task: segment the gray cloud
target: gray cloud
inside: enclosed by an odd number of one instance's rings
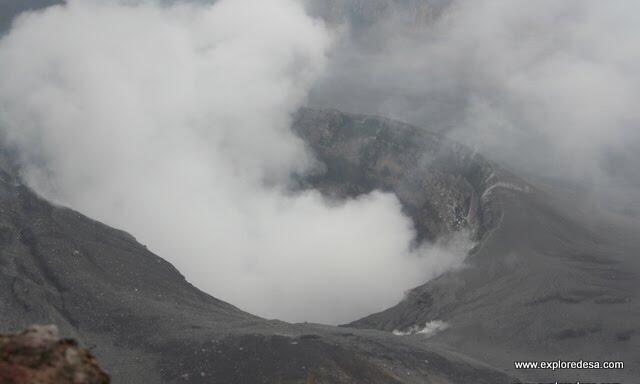
[[[370,22],[364,27],[352,22],[332,53],[329,68],[311,94],[312,104],[394,117],[445,133],[478,149],[484,154],[523,170],[546,176],[600,183],[629,179],[640,180],[636,165],[640,139],[638,128],[640,114],[634,106],[640,95],[640,77],[636,69],[640,64],[640,41],[637,37],[640,10],[636,2],[623,0],[606,1],[574,0],[565,1],[483,0],[421,1],[424,17],[415,19],[415,1],[390,1],[398,10],[379,9],[377,18],[368,14]],[[340,2],[343,8],[329,7],[334,13],[344,15],[343,20],[362,19],[357,0]],[[327,6],[332,0],[313,0]]]
[[[335,323],[351,320],[394,304],[405,290],[461,263],[469,245],[463,238],[445,247],[439,244],[410,249],[415,236],[411,221],[402,214],[396,197],[377,192],[353,200],[329,203],[316,191],[293,194],[287,188],[290,176],[314,170],[314,159],[289,129],[290,116],[304,101],[309,88],[324,70],[332,35],[323,24],[307,16],[299,3],[292,0],[222,0],[213,5],[160,5],[150,2],[75,1],[36,13],[23,15],[0,43],[0,113],[5,139],[20,150],[24,179],[41,194],[132,233],[178,267],[192,283],[214,295],[262,316]]]

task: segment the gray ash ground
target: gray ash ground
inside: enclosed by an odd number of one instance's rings
[[[344,114],[336,111],[302,110],[296,117],[295,129],[327,166],[326,172],[301,181],[300,188],[315,187],[336,198],[356,195],[377,188],[396,192],[425,241],[463,229],[472,231],[478,243],[464,267],[412,290],[399,305],[342,327],[287,323],[261,319],[205,294],[189,284],[174,267],[142,246],[130,235],[43,200],[22,184],[6,155],[3,159],[3,176],[0,188],[0,332],[14,331],[34,323],[56,323],[64,335],[74,337],[90,348],[118,383],[179,382],[252,383],[301,382],[332,383],[511,383],[515,377],[550,379],[549,372],[513,372],[513,360],[570,358],[624,360],[630,367],[621,372],[582,372],[578,379],[599,377],[622,382],[639,377],[631,362],[639,360],[638,265],[631,262],[638,248],[632,228],[619,228],[613,223],[600,221],[597,227],[587,226],[582,210],[557,202],[544,185],[534,186],[518,179],[460,145],[410,126],[380,118]],[[449,327],[430,337],[421,333],[397,337],[392,331],[406,331],[435,320],[444,321]],[[572,372],[553,373],[575,379]]]
[[[140,244],[130,235],[43,200],[22,184],[6,152],[2,159],[3,177],[0,183],[0,332],[15,331],[34,323],[57,324],[65,336],[74,337],[91,349],[112,376],[114,383],[185,382],[248,383],[264,382],[367,383],[466,383],[472,380],[479,383],[506,383],[514,381],[500,369],[411,337],[398,337],[387,331],[353,329],[305,324],[296,325],[261,319],[205,294],[189,284],[175,268]],[[383,158],[390,165],[395,162],[394,155],[383,156],[386,145],[403,146],[402,134],[386,136],[394,129],[380,129],[392,123],[385,120],[372,119],[357,131],[349,124],[332,128],[343,134],[373,143],[379,154],[368,154],[369,158]],[[341,190],[358,193],[376,185],[376,173],[366,175],[372,182],[365,187],[351,191],[358,184],[351,179],[337,180],[330,170],[325,181],[317,177],[306,184],[323,185],[327,193]],[[459,228],[454,220],[445,217],[446,207],[434,201],[433,206],[443,211],[441,218],[425,221],[425,239]],[[305,121],[331,120],[338,112],[319,112],[306,110],[301,113],[297,129],[301,132],[313,127],[300,125]],[[456,204],[473,195],[470,189],[452,190],[450,197],[441,204]],[[425,133],[421,143],[435,148],[443,144]],[[412,129],[412,141],[421,137],[420,131]],[[466,185],[454,176],[451,186]],[[405,167],[412,159],[403,157],[399,166]],[[351,152],[345,153],[344,161],[350,161]],[[312,147],[316,144],[311,137],[306,137]],[[332,154],[340,162],[339,151]],[[342,115],[346,122],[353,117]],[[406,196],[418,196],[408,191]],[[432,204],[424,199],[417,202]]]

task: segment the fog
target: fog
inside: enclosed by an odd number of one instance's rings
[[[633,106],[640,97],[640,44],[637,38],[640,10],[633,0],[548,0],[287,0],[157,1],[77,0],[20,16],[0,44],[0,122],[5,141],[18,149],[24,179],[41,195],[131,233],[177,267],[196,286],[255,314],[295,321],[345,322],[395,304],[406,290],[461,264],[470,245],[464,237],[413,247],[416,234],[395,196],[377,192],[349,201],[331,201],[314,191],[292,192],[291,180],[322,169],[306,146],[290,130],[291,116],[299,107],[309,105],[396,118],[451,137],[527,177],[577,184],[581,191],[640,216],[639,111]]]
[[[633,0],[599,1],[595,0],[539,1],[517,0],[399,0],[372,3],[368,9],[359,0],[308,0],[313,10],[343,28],[327,69],[311,93],[310,103],[317,106],[336,107],[349,111],[389,116],[446,134],[523,173],[581,183],[585,187],[597,188],[610,183],[640,185],[640,172],[635,165],[638,161],[640,112],[634,106],[640,96],[640,42],[637,38],[640,21],[640,6]]]
[[[326,69],[328,55],[338,34],[307,14],[299,2],[292,0],[222,0],[213,5],[200,4],[162,5],[151,2],[77,1],[21,16],[0,43],[0,117],[5,141],[18,150],[24,180],[39,194],[129,232],[173,264],[196,286],[253,314],[293,321],[346,322],[385,308],[400,300],[404,291],[462,263],[470,245],[463,234],[446,243],[414,245],[415,231],[394,195],[375,192],[349,201],[328,201],[316,191],[291,192],[291,178],[321,169],[305,145],[290,131],[291,116],[305,101],[310,88]]]

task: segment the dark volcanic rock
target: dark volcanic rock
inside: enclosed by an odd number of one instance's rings
[[[465,268],[448,273],[409,292],[401,303],[384,311],[353,322],[352,327],[414,333],[430,322],[445,321],[448,327],[431,340],[490,362],[493,366],[510,367],[515,357],[524,360],[549,358],[640,361],[640,338],[634,336],[640,323],[640,271],[637,264],[639,226],[629,228],[570,201],[562,200],[546,185],[534,186],[517,178],[464,147],[429,132],[386,119],[331,111],[303,110],[296,116],[296,129],[327,167],[327,172],[311,177],[310,183],[329,194],[341,196],[365,193],[376,188],[394,192],[399,198],[407,214],[412,217],[422,238],[433,239],[461,229],[472,230],[478,243],[467,260]],[[624,370],[590,372],[582,378],[623,381],[640,376],[636,366]],[[540,371],[517,373],[531,375],[533,381],[564,377],[574,381],[576,372],[566,372],[552,376]]]
[[[128,383],[290,383],[506,383],[515,381],[499,371],[513,368],[513,360],[554,359],[624,360],[628,368],[622,371],[574,372],[511,372],[534,377],[530,381],[554,381],[562,375],[569,381],[638,382],[640,354],[640,278],[637,257],[640,246],[638,220],[621,224],[602,217],[552,193],[546,186],[523,182],[464,147],[424,130],[382,118],[306,109],[295,115],[295,129],[326,166],[325,172],[301,181],[301,187],[315,187],[336,198],[359,195],[377,188],[395,193],[416,225],[419,241],[436,239],[464,229],[472,233],[477,244],[462,269],[444,275],[409,292],[399,305],[356,321],[344,328],[289,324],[257,318],[192,287],[174,267],[137,242],[131,235],[94,221],[74,211],[49,204],[21,183],[5,152],[0,153],[0,332],[13,332],[35,323],[55,323],[65,333],[89,345],[117,382]],[[318,0],[318,13],[336,22],[348,19],[365,26],[390,17],[388,2],[361,0]],[[5,33],[15,15],[23,11],[48,6],[58,0],[0,0],[0,29]],[[408,5],[419,21],[429,20],[447,1],[393,0]],[[449,327],[428,338],[414,331],[433,321],[444,321]],[[393,336],[394,329],[413,335]]]
[[[19,334],[11,335],[0,335],[0,383],[7,384],[108,384],[110,380],[108,375],[101,369],[91,354],[86,350],[78,346],[75,341],[68,339],[60,340],[56,326],[33,326]]]
[[[295,117],[294,128],[311,148],[325,167],[322,173],[311,177],[306,181],[326,194],[339,197],[356,196],[376,189],[395,193],[401,201],[407,214],[413,219],[420,240],[432,240],[464,229],[470,231],[479,239],[493,224],[500,213],[488,198],[491,189],[505,185],[513,178],[464,146],[427,131],[395,121],[371,116],[346,114],[338,111],[302,109]],[[510,181],[514,185],[522,182]]]
[[[14,331],[34,323],[55,323],[67,334],[89,345],[117,382],[134,383],[214,382],[229,383],[470,383],[507,383],[515,380],[492,367],[511,370],[513,359],[571,358],[638,361],[638,273],[624,258],[639,248],[610,240],[610,225],[597,229],[585,226],[584,217],[567,204],[555,204],[552,196],[508,174],[462,146],[425,131],[384,119],[325,111],[302,110],[295,118],[296,131],[326,164],[326,172],[302,181],[302,187],[315,186],[336,197],[357,195],[378,188],[396,193],[424,239],[433,239],[465,228],[475,234],[478,244],[463,269],[445,275],[414,290],[397,306],[353,323],[353,327],[377,330],[287,324],[258,318],[194,289],[173,267],[138,243],[129,235],[42,200],[21,183],[7,157],[0,158],[0,331]],[[428,340],[425,334],[395,336],[390,331],[415,329],[435,320],[445,321],[450,327]],[[638,374],[633,366],[623,372],[593,372],[618,382]],[[464,356],[469,354],[490,366]]]
[[[130,235],[87,218],[71,210],[55,206],[40,198],[21,182],[5,151],[0,151],[0,283],[0,332],[14,332],[36,322],[57,324],[61,331],[88,346],[110,373],[115,383],[467,383],[512,383],[513,379],[493,367],[437,347],[417,339],[398,337],[389,332],[338,328],[303,324],[295,325],[261,319],[205,294],[189,284],[175,268],[140,244]]]

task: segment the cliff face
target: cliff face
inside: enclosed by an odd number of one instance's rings
[[[305,324],[289,324],[261,319],[206,294],[191,286],[175,268],[140,244],[130,235],[97,222],[69,209],[58,207],[40,198],[22,183],[8,151],[3,149],[0,155],[0,332],[14,332],[33,324],[58,324],[63,335],[74,338],[90,348],[117,383],[305,383],[510,383],[514,380],[499,370],[458,354],[452,353],[418,339],[399,337],[387,331],[375,331]],[[355,182],[330,176],[310,181],[322,186],[327,193],[357,193],[377,185],[377,174],[384,169],[376,166],[374,171],[357,179],[371,179],[371,184],[361,187]],[[373,131],[356,129],[357,125],[331,125],[335,135],[368,138]],[[321,115],[308,110],[305,128],[308,133],[323,132],[327,123]],[[353,152],[342,152],[336,141],[325,150],[334,154],[337,163],[351,164]],[[395,156],[370,155],[384,160],[391,172],[412,159],[394,160]],[[429,227],[429,237],[447,229],[453,221],[444,218]],[[358,160],[349,172],[358,175],[365,168]],[[451,203],[465,200],[461,195],[452,194]],[[341,122],[351,119],[334,112]],[[383,132],[391,122],[379,122]],[[415,130],[413,139],[420,140],[421,133]],[[384,152],[384,145],[377,150]]]
[[[500,213],[497,205],[492,203],[489,191],[502,183],[522,184],[522,188],[526,188],[523,182],[517,180],[469,149],[436,134],[402,123],[372,116],[346,114],[337,111],[304,109],[299,112],[294,121],[294,129],[303,138],[326,168],[323,173],[309,178],[306,182],[327,194],[339,197],[356,196],[376,189],[395,193],[403,204],[405,212],[413,219],[420,240],[431,240],[463,230],[471,232],[475,239],[480,239],[494,224]]]
[[[310,182],[327,193],[337,195],[356,195],[377,188],[395,192],[423,239],[435,239],[463,229],[474,233],[477,243],[462,269],[450,272],[409,292],[399,305],[348,324],[353,327],[383,330],[420,338],[433,333],[432,340],[503,367],[510,366],[515,355],[523,360],[553,356],[576,359],[606,360],[616,356],[615,360],[634,361],[640,359],[640,304],[640,272],[636,257],[639,245],[633,233],[639,229],[613,220],[557,196],[546,186],[527,183],[464,147],[431,133],[403,124],[369,116],[351,115],[333,111],[307,111],[296,116],[296,129],[327,167],[327,172],[311,178]],[[616,371],[591,371],[587,377],[604,381],[622,381],[637,377],[638,371],[632,367]],[[517,372],[532,381],[550,379],[539,372]],[[572,381],[575,377],[574,371],[556,374]]]
[[[330,111],[302,110],[295,117],[294,129],[325,164],[325,171],[300,181],[300,188],[315,187],[335,198],[358,195],[377,188],[397,193],[406,213],[412,217],[423,241],[465,230],[473,232],[478,244],[463,267],[413,290],[396,306],[343,327],[291,324],[257,318],[192,287],[177,270],[127,234],[40,199],[21,182],[5,150],[0,159],[0,332],[16,331],[34,323],[56,323],[64,334],[89,345],[117,382],[209,382],[424,383],[500,383],[514,380],[490,366],[508,370],[515,360],[545,359],[552,355],[567,359],[638,360],[640,352],[638,294],[639,274],[633,258],[639,245],[615,223],[603,221],[597,227],[587,224],[594,221],[571,204],[517,178],[464,147],[429,132],[386,119]],[[621,371],[589,372],[589,378],[620,382],[638,376],[634,366]],[[532,381],[547,380],[543,372],[511,372]],[[573,372],[554,373],[554,377],[573,380]],[[490,364],[485,366],[461,353]]]

